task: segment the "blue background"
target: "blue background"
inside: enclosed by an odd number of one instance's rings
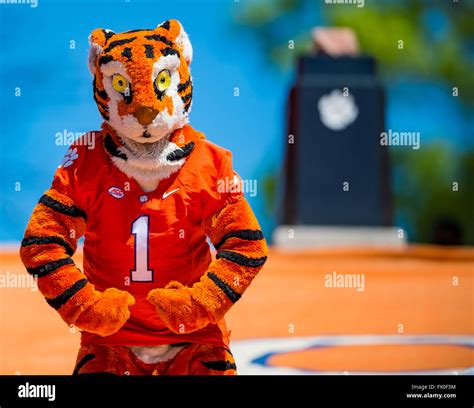
[[[91,77],[87,68],[88,36],[94,28],[109,28],[116,32],[139,28],[152,28],[166,19],[175,18],[180,20],[190,37],[194,50],[194,59],[191,67],[195,89],[190,124],[205,133],[207,138],[233,152],[235,169],[246,179],[258,179],[258,197],[248,198],[268,236],[274,224],[272,214],[267,210],[263,195],[263,178],[280,167],[285,139],[284,129],[286,97],[294,72],[281,72],[267,62],[262,44],[248,31],[234,24],[233,17],[244,3],[231,0],[167,1],[110,0],[61,2],[50,0],[38,0],[38,7],[33,8],[28,5],[0,5],[0,42],[2,51],[0,57],[0,144],[1,173],[0,242],[20,240],[31,212],[42,192],[49,187],[54,172],[68,146],[56,146],[56,133],[66,131],[80,133],[99,129],[101,119],[92,97]],[[449,133],[452,144],[463,147],[472,144],[466,137],[474,122],[458,103],[454,105],[450,86],[438,83],[414,81],[409,78],[399,78],[388,85],[387,126],[394,129],[407,130],[415,128],[423,134],[423,142]],[[234,87],[240,87],[240,97],[234,97]],[[316,16],[315,24],[324,23],[321,16]],[[21,96],[15,96],[16,87],[21,88]],[[70,48],[70,41],[75,41],[75,49]]]

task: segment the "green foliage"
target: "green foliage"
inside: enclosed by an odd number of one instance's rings
[[[333,24],[337,26],[352,27],[357,34],[362,52],[375,56],[380,64],[384,75],[392,76],[404,73],[420,76],[426,79],[442,80],[461,89],[459,97],[468,102],[472,102],[474,98],[474,82],[471,77],[474,69],[474,59],[466,52],[470,35],[462,33],[457,26],[457,22],[463,14],[462,10],[444,10],[449,23],[443,36],[439,39],[433,39],[423,21],[423,15],[427,10],[412,5],[411,7],[383,6],[359,9],[355,8],[342,10],[339,6],[330,9],[328,14]],[[450,5],[461,9],[462,6]]]
[[[275,171],[274,173],[270,172],[263,177],[263,190],[265,206],[265,210],[268,215],[274,215],[276,209],[275,206],[275,198],[277,194],[277,174]]]
[[[247,4],[243,11],[235,16],[236,21],[241,24],[253,27],[259,27],[265,24],[270,23],[298,8],[304,3],[300,0],[263,0]]]
[[[453,220],[463,227],[464,243],[474,245],[474,177],[474,151],[459,153],[445,143],[437,142],[423,147],[419,150],[415,150],[399,148],[391,150],[391,157],[396,180],[395,187],[395,205],[397,209],[412,228],[414,235],[411,240],[422,242],[429,242],[431,236],[434,223],[441,218],[448,218]]]
[[[263,42],[271,61],[283,68],[288,68],[294,65],[295,58],[311,50],[310,26],[301,24],[309,10],[316,11],[319,7],[326,18],[330,26],[350,27],[355,31],[360,42],[362,52],[372,55],[378,60],[383,75],[388,77],[405,73],[429,79],[446,81],[450,86],[455,86],[461,89],[459,97],[468,103],[474,103],[474,82],[471,75],[474,70],[474,56],[467,51],[474,36],[474,2],[441,0],[423,1],[419,0],[399,1],[381,0],[365,2],[365,7],[360,8],[350,4],[327,4],[320,0],[271,0],[249,2],[236,16],[236,22],[253,30]],[[444,17],[447,25],[443,30],[430,28],[424,19],[428,12],[435,12]],[[295,50],[288,49],[289,39],[295,40]],[[403,41],[403,49],[400,48],[399,40]]]

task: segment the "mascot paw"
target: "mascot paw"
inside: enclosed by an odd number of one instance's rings
[[[161,320],[166,324],[169,329],[175,333],[180,334],[190,333],[206,327],[210,323],[210,319],[206,310],[192,298],[192,289],[183,285],[177,281],[172,281],[163,289],[154,289],[149,292],[147,300],[156,307],[157,312]]]
[[[100,299],[81,313],[75,323],[77,327],[85,331],[99,335],[103,337],[111,335],[115,333],[123,326],[130,316],[129,307],[135,303],[134,297],[126,291],[122,291],[114,288],[109,288],[102,293]]]

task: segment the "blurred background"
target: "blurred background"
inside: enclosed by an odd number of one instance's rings
[[[206,134],[209,139],[233,151],[235,166],[242,178],[258,180],[258,195],[249,198],[267,235],[270,236],[276,222],[278,184],[286,142],[286,106],[289,89],[295,80],[295,67],[298,56],[310,53],[312,48],[311,29],[316,26],[342,26],[352,28],[357,35],[362,53],[375,56],[386,95],[386,128],[400,130],[415,130],[421,133],[422,150],[390,147],[394,201],[394,224],[406,230],[411,241],[431,242],[434,224],[441,219],[448,219],[462,230],[463,244],[474,244],[474,226],[472,214],[474,199],[474,120],[473,3],[424,0],[364,2],[364,6],[327,4],[322,0],[252,0],[152,2],[134,0],[70,1],[38,0],[38,4],[1,5],[0,72],[4,80],[0,90],[1,128],[1,181],[0,238],[2,242],[19,240],[35,202],[49,184],[54,170],[66,150],[65,146],[56,144],[57,134],[81,133],[99,128],[101,120],[92,96],[90,76],[86,66],[89,33],[96,27],[106,27],[118,32],[138,27],[153,27],[166,18],[180,19],[191,38],[195,52],[192,70],[196,85],[190,124]],[[451,180],[458,181],[460,188],[456,195],[444,187]],[[405,50],[396,49],[400,38],[405,42]]]
[[[89,33],[96,27],[109,28],[117,32],[140,27],[153,27],[166,18],[177,18],[182,22],[192,41],[195,57],[192,66],[195,88],[190,124],[206,134],[209,139],[233,151],[235,167],[243,178],[258,181],[258,193],[249,199],[269,238],[276,223],[277,194],[286,144],[286,107],[289,90],[295,80],[296,61],[299,56],[310,53],[312,48],[311,29],[316,26],[342,26],[352,28],[358,37],[361,53],[375,56],[379,75],[386,92],[386,128],[417,131],[421,134],[421,150],[390,146],[394,224],[404,229],[412,242],[428,242],[432,241],[434,225],[442,219],[455,224],[462,232],[464,244],[474,244],[474,154],[473,3],[424,0],[364,2],[364,8],[354,4],[326,4],[324,0],[214,0],[160,2],[133,0],[70,1],[38,0],[38,4],[5,4],[0,7],[0,41],[2,48],[0,59],[1,168],[0,241],[7,242],[20,240],[28,218],[37,199],[50,183],[54,170],[68,147],[56,144],[58,134],[76,134],[100,128],[101,119],[92,97],[91,80],[86,64]],[[459,190],[454,195],[451,188],[445,187],[453,181],[459,182]],[[406,45],[402,53],[396,46],[401,38]]]
[[[327,0],[188,0],[164,1],[124,0],[75,1],[41,0],[0,5],[0,164],[1,168],[0,203],[0,297],[0,374],[71,374],[79,341],[77,330],[67,328],[31,285],[18,256],[18,246],[35,203],[51,183],[53,174],[68,147],[62,141],[99,128],[102,121],[92,96],[91,78],[87,68],[88,36],[97,26],[115,31],[154,27],[170,17],[180,20],[191,39],[194,50],[192,69],[194,93],[190,125],[205,133],[208,139],[232,151],[235,168],[244,180],[257,180],[257,194],[246,194],[269,240],[283,224],[282,234],[291,239],[292,223],[305,224],[304,218],[317,216],[319,211],[311,211],[312,199],[330,197],[310,183],[297,200],[307,215],[282,207],[293,183],[286,168],[290,151],[291,109],[296,110],[296,145],[305,155],[314,151],[318,161],[306,156],[306,170],[296,176],[300,186],[305,174],[314,176],[311,182],[327,181],[343,190],[342,180],[334,176],[348,162],[336,153],[334,167],[318,168],[327,153],[317,143],[331,143],[337,135],[355,136],[378,143],[380,129],[420,133],[420,146],[388,146],[382,160],[388,171],[379,177],[372,170],[375,156],[365,162],[363,144],[355,144],[363,164],[346,170],[355,177],[381,181],[386,199],[364,209],[374,195],[357,196],[359,201],[345,202],[343,196],[317,204],[321,210],[337,209],[357,227],[359,214],[371,215],[389,210],[391,216],[374,225],[392,226],[410,245],[374,249],[366,242],[347,249],[330,247],[291,251],[273,245],[266,267],[228,316],[233,350],[241,374],[386,373],[473,374],[474,364],[473,274],[474,268],[474,31],[474,3],[466,1],[430,0],[331,1]],[[310,126],[321,125],[314,97],[309,105],[291,102],[290,91],[296,89],[311,97],[315,82],[302,77],[302,61],[316,54],[313,27],[347,27],[356,37],[360,54],[372,57],[377,69],[369,75],[386,102],[371,105],[373,110],[358,104],[360,120],[341,132],[321,127],[321,133]],[[332,86],[320,82],[318,91],[326,95]],[[330,230],[322,230],[323,243],[329,243]],[[341,219],[332,219],[333,226],[346,223]],[[303,241],[312,237],[300,230]],[[81,253],[74,259],[81,266]]]

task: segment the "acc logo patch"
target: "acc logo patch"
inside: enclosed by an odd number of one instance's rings
[[[108,189],[109,194],[113,197],[117,199],[122,199],[125,195],[124,191],[120,188],[115,186],[113,186]]]

